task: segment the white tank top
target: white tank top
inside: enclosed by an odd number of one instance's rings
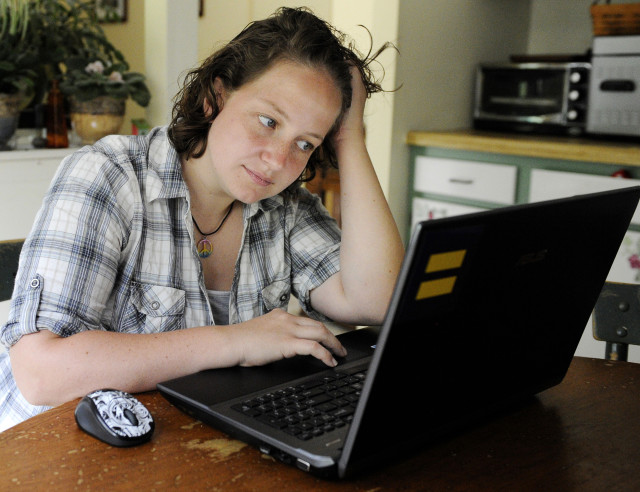
[[[230,291],[223,291],[207,290],[208,296],[211,306],[215,323],[217,325],[229,325],[229,307]]]

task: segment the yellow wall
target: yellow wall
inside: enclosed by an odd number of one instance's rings
[[[330,19],[332,0],[308,0],[303,2],[274,0],[203,0],[203,14],[198,21],[198,61],[202,61],[219,46],[230,40],[250,22],[268,16],[281,6],[295,6],[306,5],[321,17]],[[145,65],[144,0],[128,0],[128,21],[121,23],[106,23],[102,26],[109,40],[123,53],[132,71],[145,73]],[[120,133],[127,134],[131,133],[131,119],[145,118],[145,109],[128,99],[126,116]]]
[[[128,18],[126,22],[122,23],[106,23],[101,25],[110,42],[119,50],[121,51],[129,64],[131,71],[145,73],[144,18],[144,0],[128,0]],[[120,133],[127,134],[131,134],[131,119],[145,118],[145,109],[140,106],[132,100],[130,98],[127,102],[125,118]]]
[[[321,17],[330,20],[331,8],[331,0],[288,1],[284,0],[204,0],[203,16],[199,20],[198,45],[198,60],[203,60],[219,46],[229,41],[243,29],[249,22],[267,17],[281,6],[295,7],[304,5],[308,7]]]

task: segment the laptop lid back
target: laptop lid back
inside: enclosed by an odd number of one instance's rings
[[[416,225],[359,402],[339,464],[339,475],[345,476],[487,416],[497,409],[555,385],[563,379],[640,197],[640,187],[499,209],[481,213],[423,222]],[[408,374],[397,380],[396,376],[403,368]]]

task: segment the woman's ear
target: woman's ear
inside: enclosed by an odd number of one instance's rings
[[[220,110],[222,109],[227,98],[227,91],[223,82],[219,77],[215,77],[213,85],[214,90],[214,94],[216,98],[216,102]]]
[[[216,103],[218,108],[218,112],[222,110],[225,101],[227,96],[227,92],[225,88],[223,83],[219,77],[215,77],[213,85],[214,92],[214,96],[216,99]],[[206,97],[203,103],[204,112],[207,116],[211,116],[213,109],[210,105]]]

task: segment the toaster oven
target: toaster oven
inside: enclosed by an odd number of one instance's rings
[[[504,63],[482,64],[477,68],[475,97],[473,114],[474,126],[481,129],[522,131],[529,132],[563,133],[574,135],[582,134],[586,129],[587,107],[591,64],[584,62],[550,63]]]

